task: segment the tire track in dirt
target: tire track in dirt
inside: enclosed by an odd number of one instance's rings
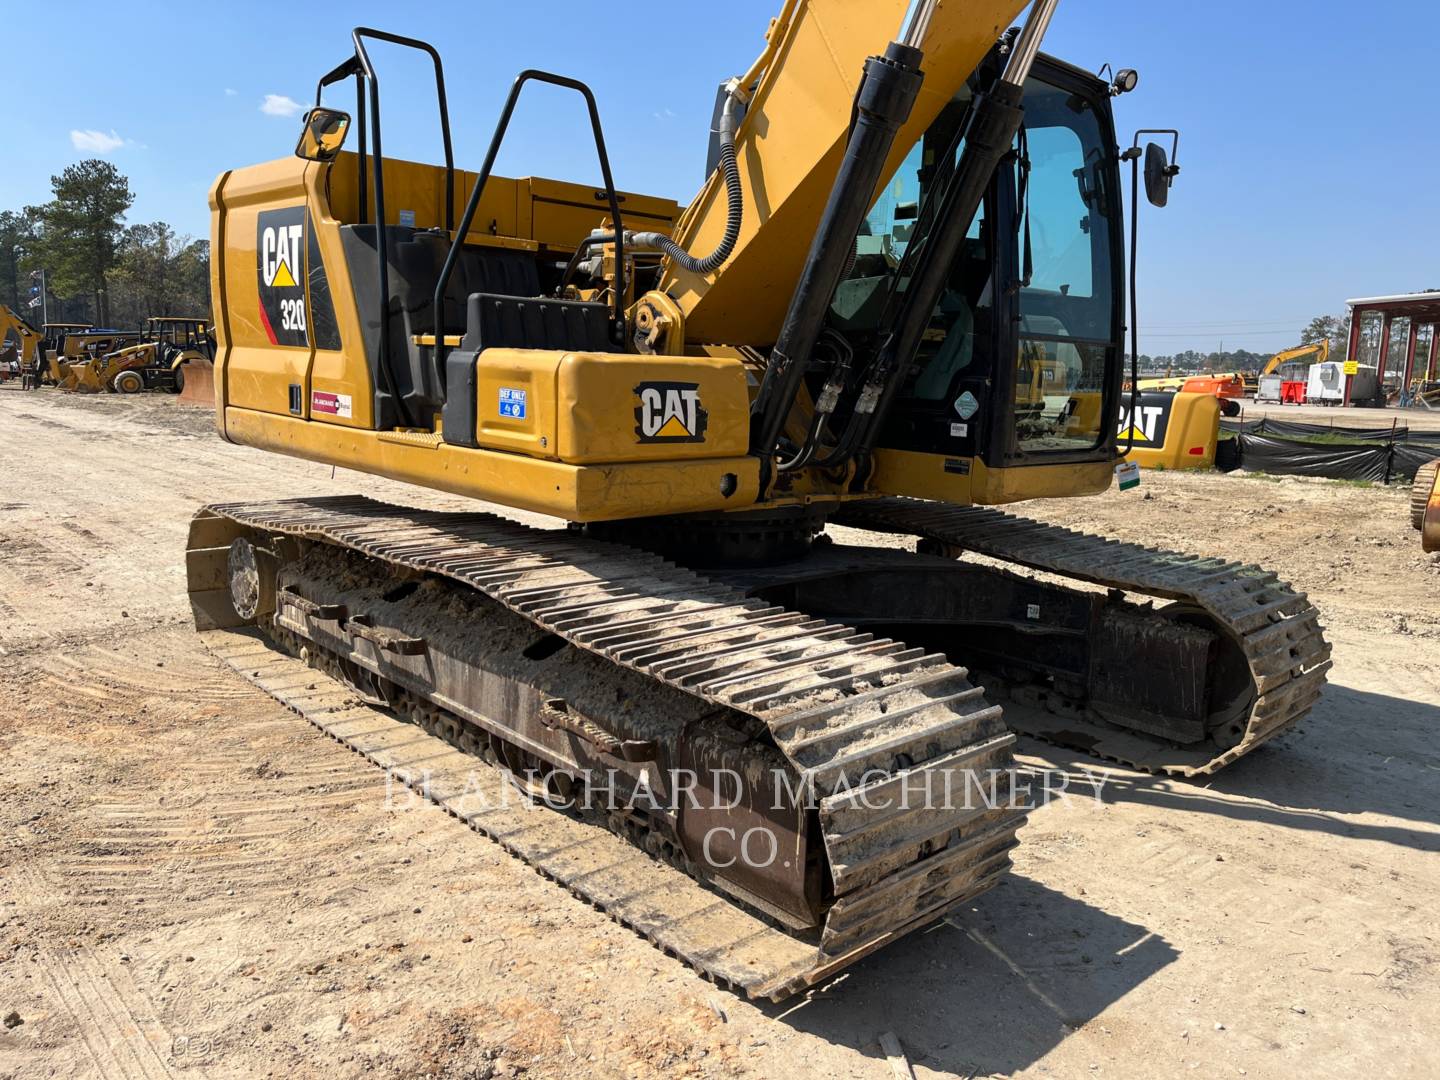
[[[114,716],[117,725],[94,732],[119,771],[128,770],[127,754],[159,752],[183,764],[162,787],[147,791],[139,798],[97,798],[73,813],[70,841],[52,866],[73,904],[90,907],[150,901],[160,892],[182,898],[197,916],[234,905],[236,893],[249,903],[287,898],[293,893],[297,867],[320,871],[351,854],[351,837],[343,830],[316,831],[310,823],[352,810],[358,798],[383,798],[383,780],[351,756],[316,752],[317,739],[282,713],[247,714],[242,725],[232,722],[232,714],[255,696],[208,657],[190,658],[190,635],[163,630],[140,635],[125,649],[93,645],[36,659],[26,689],[38,699],[52,702],[56,720],[88,721]],[[172,657],[163,668],[135,657],[131,652]],[[150,744],[147,728],[156,731],[158,742]]]
[[[63,953],[37,943],[34,958],[64,1015],[73,1023],[76,1037],[98,1076],[126,1080],[168,1080],[175,1075],[161,1053],[172,1045],[172,1037],[159,1019],[158,1011],[112,949],[99,953],[78,942]],[[38,873],[22,867],[14,869],[16,895],[28,899],[27,907],[38,909],[64,901],[64,895]]]

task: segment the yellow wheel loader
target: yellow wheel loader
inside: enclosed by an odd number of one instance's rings
[[[196,625],[238,671],[539,869],[715,979],[757,997],[784,998],[967,902],[1003,877],[1026,804],[1011,759],[1016,729],[1158,773],[1208,775],[1294,726],[1321,695],[1330,654],[1309,601],[1262,568],[1091,537],[994,509],[1003,504],[1104,493],[1130,448],[1138,395],[1125,391],[1124,173],[1158,205],[1168,200],[1175,143],[1117,146],[1111,98],[1135,87],[1130,70],[1107,81],[1038,51],[1056,0],[1038,0],[1015,32],[1022,1],[787,0],[756,61],[719,91],[709,181],[688,206],[615,189],[595,97],[581,80],[531,69],[516,79],[477,173],[455,166],[440,54],[426,43],[361,27],[350,55],[321,78],[294,157],[224,173],[211,189],[217,427],[226,440],[484,500],[488,509],[444,514],[346,496],[210,505],[193,520],[186,560]],[[592,128],[600,185],[493,174],[518,99],[538,82],[570,92]],[[417,49],[433,63],[444,163],[422,165],[385,156],[374,41]],[[322,103],[327,88],[354,80],[355,116]],[[570,528],[525,526],[494,507],[550,514]],[[889,546],[823,532],[832,524],[896,535]],[[554,809],[521,813],[497,796],[511,789]]]

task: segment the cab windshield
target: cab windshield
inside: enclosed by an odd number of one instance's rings
[[[1111,249],[1120,206],[1113,185],[1116,152],[1108,121],[1091,99],[1036,75],[1026,83],[1024,124],[1004,173],[994,182],[952,266],[887,428],[886,445],[975,456],[985,425],[1005,417],[985,414],[1003,407],[986,399],[993,387],[1004,384],[1002,355],[1015,367],[1015,390],[1002,447],[1005,456],[1093,450],[1105,442],[1104,399],[1108,369],[1119,345]],[[877,198],[862,226],[850,274],[837,290],[829,321],[849,338],[880,332],[886,299],[893,291],[892,311],[908,287],[906,253],[926,243],[930,213],[959,161],[972,90],[964,88],[910,151]]]

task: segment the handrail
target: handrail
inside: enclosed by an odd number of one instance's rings
[[[611,339],[624,339],[624,307],[626,290],[623,224],[595,98],[589,87],[579,80],[534,69],[526,69],[518,75],[510,91],[438,280],[433,302],[437,338],[436,367],[443,381],[443,366],[448,346],[444,339],[443,318],[445,292],[487,183],[522,89],[528,82],[537,81],[574,90],[582,95],[586,102],[609,205],[615,237],[617,276]]]
[[[445,160],[445,224],[447,231],[454,229],[454,159],[442,60],[437,50],[424,41],[366,27],[357,27],[351,32],[355,54],[321,77],[317,85],[316,104],[320,105],[325,87],[352,75],[356,80],[359,170],[359,223],[364,224],[367,216],[366,155],[366,110],[365,87],[368,83],[370,132],[373,143],[373,176],[380,303],[380,332],[378,366],[403,421],[409,426],[408,411],[396,388],[389,364],[390,328],[388,254],[384,192],[379,79],[364,43],[366,39],[386,42],[425,52],[433,62]]]

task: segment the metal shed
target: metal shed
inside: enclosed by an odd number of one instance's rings
[[[1353,372],[1358,364],[1364,316],[1375,314],[1383,316],[1377,355],[1377,373],[1383,393],[1393,325],[1395,319],[1408,319],[1408,331],[1404,367],[1398,385],[1402,390],[1410,388],[1416,380],[1417,343],[1421,327],[1428,325],[1431,329],[1428,352],[1420,372],[1420,382],[1429,383],[1440,377],[1440,291],[1354,299],[1347,301],[1351,314],[1346,370]],[[1354,378],[1353,373],[1346,379],[1345,404],[1349,405],[1351,388]]]

